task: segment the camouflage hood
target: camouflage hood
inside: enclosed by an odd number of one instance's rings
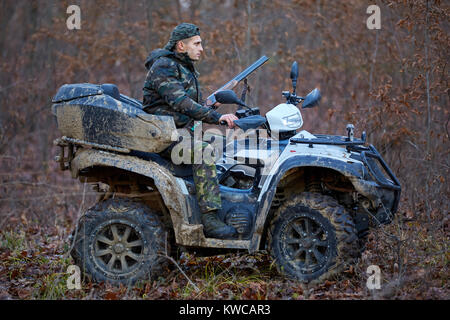
[[[153,51],[152,51],[146,59],[145,62],[145,67],[149,70],[156,60],[161,57],[174,57],[175,55],[176,54],[172,51],[171,51],[164,49],[157,49]]]
[[[157,49],[152,51],[146,59],[145,62],[145,67],[149,70],[155,62],[155,61],[161,57],[167,57],[181,64],[186,67],[190,70],[194,72],[198,75],[194,67],[193,62],[186,53],[178,53],[164,49]]]

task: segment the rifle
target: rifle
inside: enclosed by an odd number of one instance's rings
[[[245,79],[258,68],[270,59],[265,56],[262,56],[256,61],[251,65],[244,70],[233,78],[223,86],[217,90],[207,98],[205,105],[215,109],[216,107],[212,105],[215,104],[216,100],[214,94],[220,91],[224,90],[233,89],[241,81]],[[193,132],[196,126],[192,126],[193,120],[191,119],[183,128],[189,128]]]
[[[270,59],[265,56],[262,56],[256,61],[224,85],[208,97],[206,101],[206,105],[209,106],[213,107],[213,104],[216,103],[216,98],[215,100],[214,94],[219,91],[225,90],[232,89],[237,86],[238,83],[246,78],[258,68]]]

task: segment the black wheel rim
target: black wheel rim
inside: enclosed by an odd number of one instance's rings
[[[101,228],[99,232],[94,237],[93,256],[96,263],[106,274],[123,275],[134,271],[143,260],[143,254],[144,242],[141,233],[137,231],[134,226],[121,223],[111,223]]]
[[[325,227],[322,223],[314,219],[307,217],[299,217],[287,224],[284,233],[284,251],[287,257],[286,258],[300,268],[302,273],[312,273],[324,267],[329,259],[330,247],[330,239]]]

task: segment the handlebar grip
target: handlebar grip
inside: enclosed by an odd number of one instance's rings
[[[227,125],[227,122],[224,120],[223,120],[218,123],[221,125]]]

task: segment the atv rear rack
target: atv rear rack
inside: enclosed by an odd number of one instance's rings
[[[99,144],[77,139],[71,138],[63,136],[54,140],[54,145],[60,147],[60,154],[53,159],[60,164],[61,170],[65,170],[70,169],[70,163],[74,156],[74,146],[88,147],[97,149],[101,149],[121,153],[128,153],[132,152],[128,149],[119,147],[115,147],[108,145]],[[67,157],[65,150],[66,146],[68,148]]]

